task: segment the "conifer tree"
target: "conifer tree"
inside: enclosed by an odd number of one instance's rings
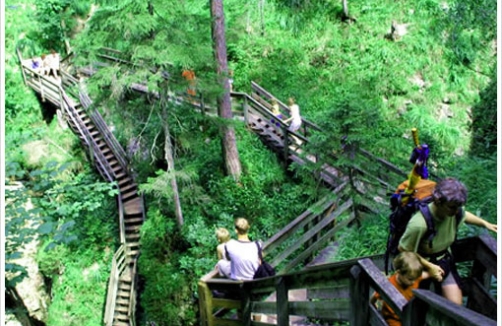
[[[211,0],[212,34],[218,81],[224,91],[217,99],[218,113],[221,118],[228,119],[232,119],[230,92],[230,88],[228,78],[228,74],[227,53],[225,35],[224,18],[223,5],[222,0]],[[227,173],[238,181],[242,171],[237,148],[234,129],[230,124],[225,124],[221,127],[222,137],[222,145]]]

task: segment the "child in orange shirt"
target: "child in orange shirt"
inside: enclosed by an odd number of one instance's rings
[[[412,289],[417,289],[421,280],[429,277],[429,274],[424,269],[416,253],[412,252],[402,252],[394,258],[393,263],[396,272],[391,276],[388,279],[404,297],[408,302],[413,296]],[[389,326],[401,326],[401,321],[399,317],[390,307],[386,302],[383,302],[381,313]],[[379,294],[375,292],[371,299],[371,303],[375,305],[377,301],[383,301]]]

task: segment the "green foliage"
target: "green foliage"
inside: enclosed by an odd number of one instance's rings
[[[49,308],[49,317],[47,322],[48,326],[71,325],[100,325],[102,321],[102,311],[106,298],[106,291],[110,269],[110,260],[113,253],[110,248],[98,250],[95,248],[78,251],[66,250],[60,247],[59,249],[40,252],[38,260],[44,275],[52,279],[52,302]]]
[[[472,109],[472,123],[470,126],[472,133],[471,152],[473,155],[486,157],[493,156],[497,151],[497,79],[493,78],[488,87],[481,92],[480,96],[480,100]]]
[[[350,259],[357,257],[379,254],[383,254],[385,251],[388,232],[388,215],[384,214],[379,214],[367,218],[363,220],[358,228],[349,228],[341,237],[338,241],[340,244],[336,256],[334,257],[334,261]]]

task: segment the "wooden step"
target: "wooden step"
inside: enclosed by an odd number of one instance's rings
[[[118,287],[119,289],[119,291],[126,291],[128,294],[131,287],[131,283],[129,282],[120,282]]]
[[[134,231],[135,232],[139,231],[141,227],[141,225],[133,225],[131,226],[125,226],[125,231],[128,232]]]
[[[113,321],[112,326],[129,326],[131,325],[127,322],[119,321]]]
[[[127,241],[132,241],[136,240],[140,238],[140,234],[138,233],[128,233],[130,234],[126,234],[125,237]]]
[[[125,200],[130,199],[128,198],[133,198],[138,196],[137,191],[135,188],[134,190],[132,190],[122,194],[122,199]]]
[[[123,186],[119,186],[121,194],[122,193],[124,193],[132,189],[137,190],[137,185],[133,183],[131,184],[127,184]]]
[[[117,312],[123,312],[127,313],[128,311],[128,307],[120,306],[121,305],[116,305],[115,310]]]
[[[126,217],[124,221],[127,224],[132,224],[143,223],[143,218],[141,217]]]

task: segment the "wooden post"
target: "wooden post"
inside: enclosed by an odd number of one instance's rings
[[[359,266],[355,265],[351,268],[350,272],[352,276],[350,280],[350,325],[368,325],[369,318],[369,283],[366,275]]]
[[[42,99],[42,102],[45,102],[44,87],[44,85],[42,81],[41,75],[38,75],[37,77],[39,82],[39,86]]]
[[[250,293],[250,289],[245,287],[241,287],[240,290],[241,301],[242,307],[242,325],[245,326],[249,326],[251,323],[251,306]]]
[[[243,106],[243,110],[244,120],[246,124],[246,126],[249,122],[248,109],[247,96],[244,97]]]
[[[276,282],[276,294],[277,292],[276,300],[277,322],[277,326],[289,326],[289,320],[288,297],[288,289],[284,277],[279,277]]]
[[[426,321],[420,316],[425,316],[423,308],[423,304],[413,298],[412,298],[404,308],[402,314],[402,318],[401,318],[403,326],[417,326],[422,324]],[[422,322],[419,320],[422,319]]]
[[[287,166],[287,162],[289,154],[289,137],[288,128],[285,124],[283,127],[282,125],[283,139],[283,144],[284,146],[283,151],[285,166]]]
[[[212,309],[212,295],[206,283],[202,281],[199,281],[198,284],[199,301],[200,319],[200,326],[213,326]]]

